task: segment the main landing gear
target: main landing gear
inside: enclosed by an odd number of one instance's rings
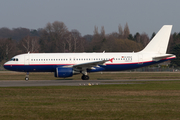
[[[89,76],[88,75],[84,75],[84,73],[81,78],[83,80],[89,80]]]
[[[28,81],[29,79],[29,72],[27,72],[26,75],[25,80]]]
[[[81,78],[83,80],[89,80],[89,76],[87,75],[87,71],[82,71],[82,75],[83,74]]]

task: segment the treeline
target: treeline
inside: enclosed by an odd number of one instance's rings
[[[94,27],[94,35],[86,35],[82,36],[80,32],[76,29],[68,30],[67,26],[62,22],[56,21],[52,23],[47,23],[46,27],[35,30],[31,30],[26,28],[16,28],[12,29],[6,28],[0,28],[0,60],[1,64],[8,60],[15,55],[28,52],[35,53],[44,53],[77,52],[104,52],[102,51],[111,52],[126,52],[139,51],[147,45],[151,38],[155,36],[154,32],[151,37],[150,39],[146,33],[139,34],[138,32],[134,35],[131,34],[127,23],[125,24],[124,29],[120,24],[118,27],[118,32],[113,32],[109,34],[106,34],[103,25],[100,29],[100,33],[97,26]],[[168,51],[170,53],[174,52],[174,48],[180,43],[180,33],[175,33],[171,35],[170,44]]]

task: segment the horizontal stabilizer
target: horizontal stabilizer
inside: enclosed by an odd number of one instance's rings
[[[171,54],[165,54],[167,55],[156,56],[158,57],[153,57],[153,61],[157,61],[168,58],[169,57],[175,57],[175,55]]]

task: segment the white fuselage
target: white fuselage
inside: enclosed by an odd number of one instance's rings
[[[108,61],[104,63],[104,66],[100,66],[106,68],[103,70],[108,71],[117,71],[137,68],[152,64],[158,63],[167,60],[175,58],[176,57],[169,57],[165,59],[163,59],[159,61],[153,61],[153,57],[155,57],[159,55],[157,54],[151,53],[147,54],[139,53],[130,53],[126,52],[128,53],[33,53],[23,54],[15,56],[12,60],[7,62],[4,66],[8,69],[17,71],[34,72],[42,72],[40,71],[47,72],[54,72],[56,67],[74,65],[78,64],[89,63],[98,61],[107,60],[114,58],[112,61]],[[23,65],[27,67],[24,69]]]

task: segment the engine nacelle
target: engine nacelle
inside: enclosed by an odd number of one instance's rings
[[[65,77],[63,78],[68,77],[74,76],[73,75],[73,68],[66,68],[58,67],[60,68],[56,68],[55,77]]]

